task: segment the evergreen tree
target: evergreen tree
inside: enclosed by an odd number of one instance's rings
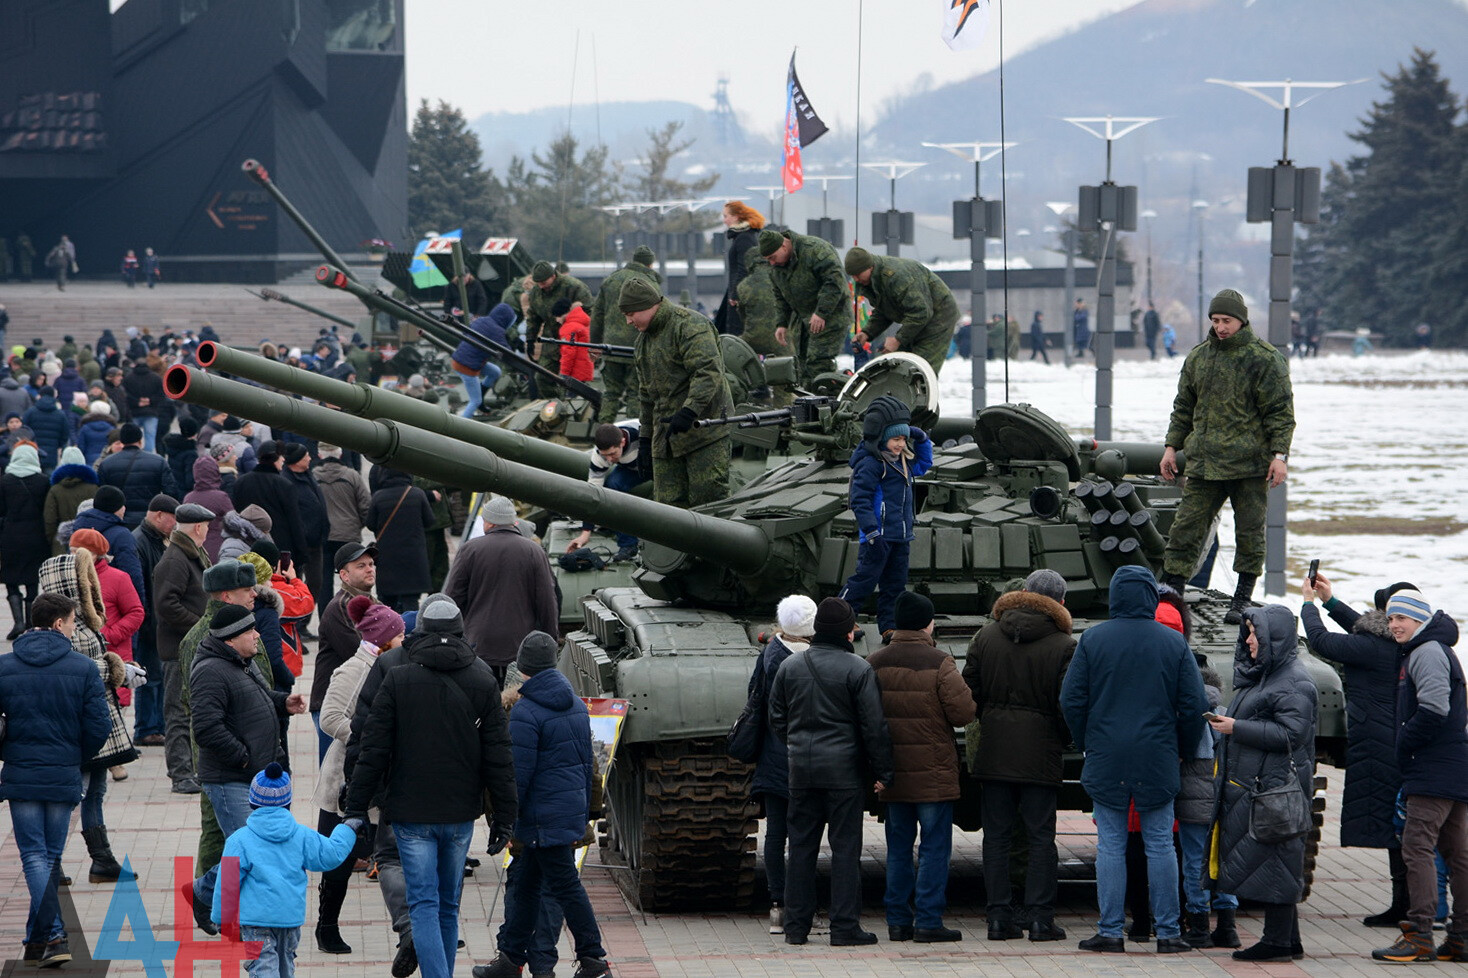
[[[446,232],[463,226],[465,243],[474,247],[494,230],[503,233],[506,213],[505,190],[492,172],[483,168],[480,142],[459,109],[441,100],[434,108],[423,99],[414,118],[408,151],[409,173],[409,222],[415,237],[431,231]]]
[[[545,151],[532,153],[529,163],[516,156],[507,170],[507,183],[512,193],[515,232],[535,258],[553,261],[594,260],[604,256],[609,216],[598,208],[614,202],[619,184],[608,162],[607,146],[592,147],[578,157],[578,141],[568,131],[557,137]]]
[[[677,180],[669,173],[675,158],[689,149],[695,143],[694,139],[678,140],[683,125],[682,121],[670,121],[662,129],[648,130],[649,144],[640,161],[642,173],[623,181],[628,193],[636,200],[645,201],[688,200],[699,198],[719,181],[720,176],[717,172],[692,181]],[[704,230],[718,225],[718,210],[706,209],[698,212],[674,211],[661,215],[654,211],[647,211],[636,216],[636,224],[640,230],[678,232],[694,229]]]

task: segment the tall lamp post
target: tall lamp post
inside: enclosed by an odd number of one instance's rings
[[[1112,398],[1114,347],[1115,235],[1118,230],[1135,231],[1137,216],[1137,189],[1134,185],[1119,186],[1112,181],[1112,150],[1114,142],[1152,122],[1158,117],[1106,117],[1071,117],[1064,120],[1103,140],[1106,146],[1106,178],[1099,187],[1080,187],[1077,231],[1100,231],[1102,239],[1102,250],[1097,270],[1096,335],[1095,341],[1096,381],[1094,434],[1097,440],[1109,440],[1112,436]]]
[[[807,234],[823,239],[839,250],[843,249],[845,242],[843,220],[830,218],[828,201],[829,183],[855,179],[855,174],[835,175],[815,175],[806,173],[805,180],[820,182],[822,193],[822,217],[807,219]]]
[[[1206,224],[1205,219],[1208,208],[1211,206],[1207,200],[1195,199],[1191,205],[1197,219],[1197,257],[1196,261],[1197,283],[1197,333],[1195,345],[1200,345],[1204,342],[1207,332],[1207,322],[1205,312],[1206,294],[1204,280],[1204,232]]]
[[[1003,200],[986,200],[982,197],[980,174],[981,164],[1016,144],[1012,142],[976,142],[939,143],[923,142],[925,147],[942,149],[974,165],[974,193],[971,199],[953,201],[953,238],[970,240],[971,275],[970,350],[972,387],[972,409],[976,413],[986,406],[987,354],[987,323],[985,250],[987,239],[1000,237],[1003,233]]]
[[[885,176],[889,182],[889,209],[884,213],[874,211],[872,219],[872,241],[885,240],[887,256],[899,256],[901,244],[914,244],[914,216],[912,211],[897,211],[895,203],[895,186],[897,181],[927,164],[919,162],[884,162],[862,163],[863,167]]]
[[[1062,223],[1060,231],[1065,249],[1066,262],[1064,276],[1065,304],[1064,311],[1059,324],[1062,339],[1061,348],[1065,365],[1069,366],[1072,361],[1072,335],[1065,318],[1070,315],[1074,305],[1075,293],[1075,228],[1066,228]],[[1073,206],[1067,201],[1049,201],[1045,204],[1059,219]]]
[[[1154,210],[1148,209],[1141,212],[1141,217],[1146,221],[1147,243],[1147,261],[1146,270],[1147,276],[1146,299],[1150,307],[1154,302],[1153,277],[1153,220],[1158,215]]]

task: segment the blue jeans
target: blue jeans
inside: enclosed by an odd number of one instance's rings
[[[1179,832],[1182,854],[1183,889],[1186,897],[1186,912],[1191,913],[1207,913],[1210,909],[1237,909],[1238,901],[1236,896],[1215,891],[1211,895],[1202,883],[1204,862],[1211,825],[1179,822]]]
[[[637,471],[635,467],[618,465],[605,477],[604,486],[608,489],[621,492],[630,492],[645,481]],[[636,536],[618,531],[615,535],[619,548],[636,548],[639,544],[639,540]]]
[[[1162,806],[1139,812],[1143,841],[1147,857],[1151,907],[1157,939],[1162,940],[1180,938],[1178,866],[1172,839],[1173,805],[1170,801]],[[1122,938],[1125,921],[1127,810],[1110,808],[1097,804],[1094,809],[1097,832],[1097,886],[1100,917],[1098,931],[1104,937]]]
[[[149,672],[146,685],[134,691],[135,726],[134,739],[166,733],[163,708],[164,690],[163,667],[152,638],[145,639],[140,632],[135,643],[134,660]]]
[[[458,912],[465,860],[472,838],[474,822],[428,823],[394,822],[393,827],[403,872],[414,944],[423,978],[452,978],[458,936]]]
[[[942,928],[951,853],[953,804],[949,802],[906,803],[892,801],[886,805],[886,918],[889,926],[915,926],[920,929]],[[913,846],[918,839],[916,870],[914,875]]]
[[[227,840],[230,835],[244,826],[250,813],[249,796],[250,784],[241,782],[223,783],[201,783],[203,793],[208,797],[223,837]],[[206,904],[212,904],[220,866],[216,864],[208,869],[194,884],[196,896]]]
[[[133,419],[143,431],[143,450],[150,452],[155,452],[156,439],[159,420],[157,416],[146,416]]]
[[[300,932],[300,927],[282,927],[276,928],[241,925],[241,940],[246,942],[261,941],[263,946],[257,959],[247,963],[246,972],[253,978],[292,978],[295,972],[295,961]]]
[[[73,804],[64,802],[44,802],[12,799],[9,804],[15,842],[19,851],[30,898],[25,941],[29,943],[43,943],[66,936],[59,912],[58,884],[61,872],[60,861],[65,847]]]
[[[484,390],[492,390],[502,374],[502,368],[492,361],[486,360],[484,367],[478,375],[459,374],[464,386],[469,403],[461,413],[461,417],[472,419],[483,401]]]
[[[525,863],[512,893],[507,892],[506,919],[497,936],[498,948],[507,959],[518,966],[525,964],[534,945],[539,942],[538,925],[546,898],[558,903],[572,935],[576,958],[600,958],[606,957],[595,916],[575,865],[575,847],[568,845],[524,848],[516,860]]]
[[[910,542],[895,543],[879,538],[871,542],[860,543],[857,568],[838,596],[850,604],[855,614],[859,614],[873,590],[878,590],[877,617],[879,632],[895,628],[895,602],[906,586],[908,573]]]
[[[333,738],[326,734],[322,729],[320,723],[320,710],[310,712],[318,737],[318,768],[324,762],[324,758],[333,740]]]
[[[84,793],[81,805],[81,828],[85,830],[105,825],[103,813],[103,801],[105,797],[109,772],[107,768],[97,768],[90,770],[83,770],[83,783]]]

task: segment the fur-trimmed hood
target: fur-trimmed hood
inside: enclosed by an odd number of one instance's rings
[[[79,603],[79,623],[85,625],[98,635],[102,633],[105,621],[105,609],[93,554],[85,549],[79,548],[73,552],[51,557],[42,564],[39,581],[40,591],[63,594]]]
[[[256,584],[254,588],[255,600],[264,602],[272,607],[277,614],[282,614],[284,603],[280,594],[268,584]]]
[[[1073,619],[1068,610],[1059,602],[1040,594],[1024,591],[1013,591],[1002,595],[996,600],[990,613],[1008,639],[1017,643],[1034,642],[1052,629],[1069,635],[1073,629]]]
[[[1395,641],[1388,627],[1386,612],[1380,610],[1372,609],[1361,614],[1352,626],[1351,633],[1368,635]]]
[[[86,483],[97,485],[99,481],[95,470],[90,466],[82,464],[67,464],[58,466],[52,473],[50,477],[50,484],[54,486],[69,478],[74,478]]]

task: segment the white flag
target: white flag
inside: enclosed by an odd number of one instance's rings
[[[943,40],[952,50],[959,51],[973,50],[979,47],[986,35],[989,19],[991,0],[941,0],[944,7]]]

